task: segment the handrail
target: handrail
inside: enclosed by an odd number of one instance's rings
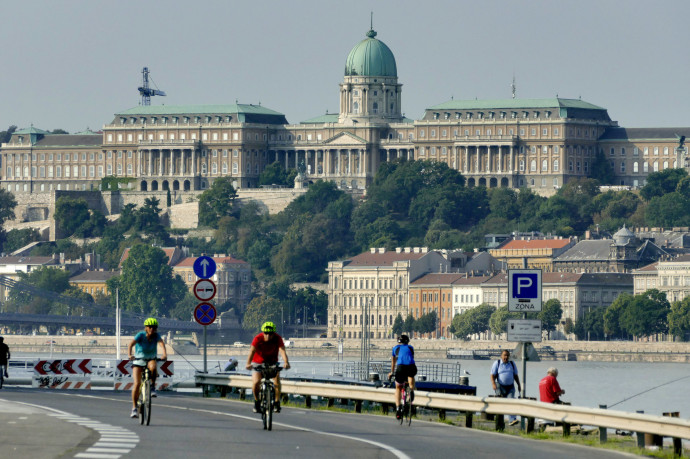
[[[585,407],[551,404],[529,400],[492,397],[480,397],[438,393],[416,390],[414,405],[427,408],[478,413],[503,414],[518,415],[531,418],[537,418],[574,425],[586,425],[654,434],[669,437],[690,439],[690,420],[661,416]],[[382,403],[394,403],[394,389],[365,387],[353,385],[314,383],[281,379],[281,392],[299,395],[372,401]],[[196,373],[195,380],[198,385],[213,385],[243,388],[247,389],[252,387],[251,376],[238,374],[212,374]]]

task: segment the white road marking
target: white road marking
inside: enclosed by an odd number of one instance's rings
[[[55,409],[37,405],[21,402],[15,402],[23,405],[30,406],[44,410],[49,411],[48,416],[53,417],[85,427],[92,429],[99,433],[99,440],[84,452],[76,454],[74,457],[99,459],[117,459],[130,452],[137,446],[139,439],[137,434],[125,428],[104,423]],[[116,448],[98,447],[99,443],[106,439],[120,442]],[[129,440],[129,443],[122,444],[122,440]]]

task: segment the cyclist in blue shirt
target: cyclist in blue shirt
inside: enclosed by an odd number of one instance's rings
[[[389,373],[389,379],[394,373],[396,385],[396,418],[400,419],[401,415],[401,389],[406,380],[410,387],[412,401],[414,397],[415,381],[414,377],[417,373],[417,368],[414,359],[414,348],[409,345],[410,338],[403,334],[398,339],[398,344],[392,349],[391,368],[391,373]]]
[[[160,346],[162,350],[162,360],[167,360],[167,353],[164,342],[161,337],[157,332],[158,322],[155,318],[147,318],[144,323],[145,329],[137,334],[129,344],[128,349],[128,355],[130,360],[132,360],[133,380],[132,397],[133,408],[130,417],[135,418],[138,416],[137,409],[137,402],[139,395],[141,384],[141,379],[144,367],[147,365],[151,372],[152,384],[152,391],[151,396],[155,398],[155,384],[157,373],[157,347]]]

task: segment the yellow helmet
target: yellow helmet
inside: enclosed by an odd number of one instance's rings
[[[272,333],[276,332],[276,327],[274,323],[269,321],[267,321],[262,325],[261,330],[263,332],[268,333]]]
[[[157,319],[150,317],[151,318],[147,318],[144,323],[144,326],[157,327],[158,327],[158,323]]]

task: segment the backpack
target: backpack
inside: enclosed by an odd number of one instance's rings
[[[512,365],[513,370],[513,374],[514,376],[517,372],[517,370],[515,364],[513,360],[509,360],[509,361]],[[497,368],[496,373],[491,373],[497,376],[499,367],[503,360],[499,359],[497,361]]]

